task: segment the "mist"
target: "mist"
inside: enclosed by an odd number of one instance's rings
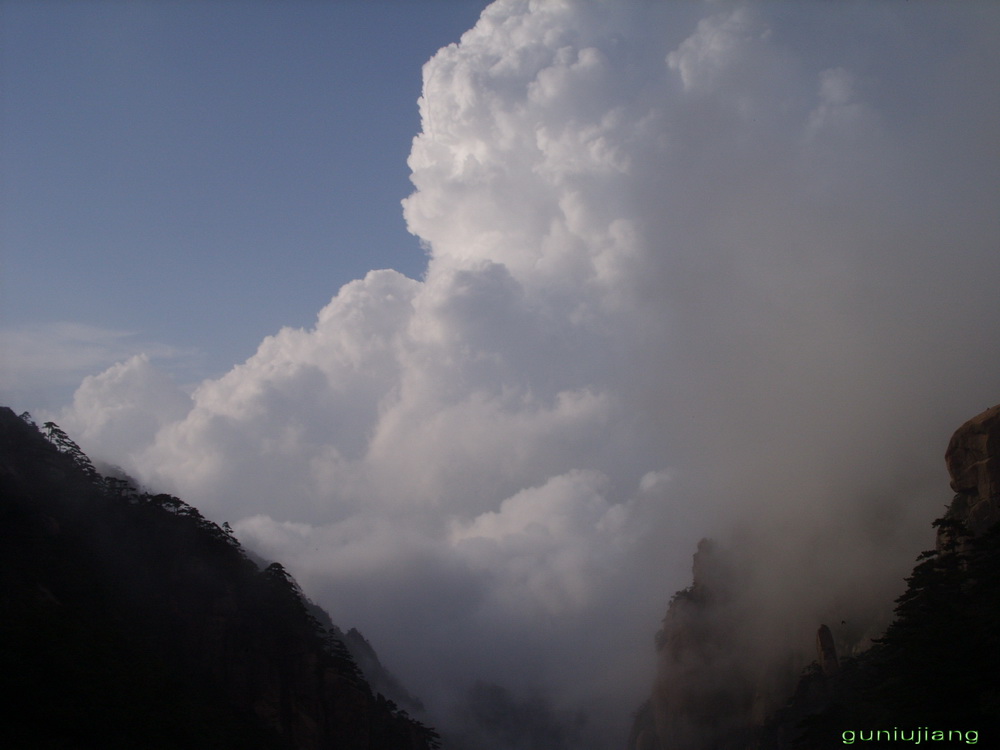
[[[654,635],[672,592],[689,584],[691,554],[706,535],[744,550],[738,608],[756,642],[806,648],[823,618],[872,619],[887,613],[916,554],[933,543],[929,523],[950,498],[942,454],[953,429],[999,399],[1000,143],[1000,12],[994,4],[795,4],[524,2],[501,0],[486,9],[476,26],[424,65],[419,132],[408,157],[414,190],[401,209],[428,256],[421,279],[379,269],[340,288],[309,329],[286,328],[264,338],[253,357],[187,392],[140,355],[84,380],[57,421],[89,452],[233,525],[244,545],[283,564],[341,627],[358,627],[443,731],[480,747],[616,747],[624,743],[631,714],[651,688]]]

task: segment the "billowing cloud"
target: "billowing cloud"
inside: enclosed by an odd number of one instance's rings
[[[52,322],[3,326],[0,331],[0,396],[6,404],[29,405],[34,409],[53,409],[65,403],[51,397],[53,393],[67,400],[86,375],[136,356],[143,355],[176,364],[192,358],[193,352],[142,338],[135,331],[113,330],[77,322],[56,321]]]
[[[191,409],[191,399],[166,375],[155,368],[146,354],[138,354],[121,363],[114,365],[98,375],[86,377],[77,389],[65,425],[82,441],[99,445],[105,454],[130,464],[136,459],[135,452],[144,448],[153,441],[161,426],[184,418]]]
[[[555,715],[590,716],[587,740],[596,748],[617,742],[650,677],[649,639],[671,592],[687,583],[689,557],[700,534],[735,534],[755,550],[748,592],[761,634],[789,632],[840,602],[867,612],[887,606],[913,556],[928,543],[927,523],[948,498],[940,457],[951,428],[998,399],[1000,228],[995,207],[1000,167],[995,10],[950,8],[947,45],[916,44],[939,30],[942,19],[925,7],[876,5],[866,34],[845,39],[843,59],[809,44],[809,25],[779,4],[742,6],[680,4],[499,1],[485,10],[479,24],[425,65],[421,123],[409,160],[415,191],[402,210],[429,253],[427,272],[419,281],[382,269],[343,287],[308,330],[282,329],[223,377],[202,383],[184,405],[144,359],[133,359],[85,382],[63,420],[84,446],[233,524],[247,544],[284,562],[339,623],[358,626],[445,725],[496,684],[510,704],[544,693]],[[861,55],[859,45],[888,28],[897,44]],[[821,17],[838,9],[816,4],[807,12]]]
[[[550,479],[543,486],[525,489],[504,500],[497,511],[487,511],[467,523],[456,522],[451,529],[450,540],[460,554],[474,566],[499,578],[500,614],[515,610],[522,601],[537,602],[547,612],[576,611],[587,601],[598,579],[617,562],[612,554],[616,543],[623,541],[620,532],[629,512],[625,505],[611,505],[605,498],[607,478],[596,472],[575,471]]]

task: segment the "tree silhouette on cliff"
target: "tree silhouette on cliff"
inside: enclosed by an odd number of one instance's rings
[[[320,750],[426,750],[439,747],[438,735],[373,692],[336,630],[322,626],[310,612],[314,607],[285,568],[276,562],[261,570],[246,554],[228,526],[218,526],[177,496],[141,492],[128,480],[102,477],[76,443],[52,421],[39,430],[30,418],[0,406],[0,612],[0,688],[7,697],[0,705],[0,746],[16,748],[230,748],[242,750]]]

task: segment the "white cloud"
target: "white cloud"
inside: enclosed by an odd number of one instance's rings
[[[167,376],[155,368],[146,354],[140,354],[109,368],[100,374],[86,377],[76,391],[72,405],[61,425],[76,437],[79,443],[86,448],[92,445],[105,454],[130,464],[136,460],[135,452],[153,441],[161,426],[184,418],[192,408],[191,399]]]
[[[603,474],[591,471],[573,471],[550,479],[541,487],[528,488],[502,501],[498,510],[485,512],[467,523],[456,521],[451,527],[450,541],[472,565],[501,580],[497,615],[510,613],[526,605],[551,613],[576,612],[588,603],[605,570],[617,562],[613,552],[627,543],[621,538],[628,512],[624,505],[613,505],[605,499],[609,481]]]
[[[177,361],[191,356],[192,352],[144,339],[134,332],[108,329],[76,322],[58,321],[54,322],[5,327],[0,330],[0,349],[3,353],[0,363],[0,392],[6,404],[32,404],[34,408],[54,408],[56,404],[49,402],[46,393],[71,394],[83,376],[134,356],[141,355],[167,361]]]
[[[680,44],[663,31],[690,6],[509,1],[489,7],[478,26],[425,65],[421,128],[409,158],[415,193],[403,203],[407,223],[431,251],[427,273],[420,281],[377,270],[341,289],[309,330],[285,329],[266,339],[247,362],[195,389],[187,412],[146,360],[132,360],[84,383],[65,419],[88,437],[86,445],[234,525],[248,543],[285,562],[340,623],[360,626],[413,688],[441,708],[477,678],[548,689],[561,700],[601,706],[620,723],[593,730],[594,747],[615,740],[648,676],[637,634],[652,634],[671,591],[687,583],[687,561],[699,535],[738,526],[761,542],[754,594],[772,606],[753,609],[757,617],[811,617],[808,582],[836,578],[823,589],[838,594],[863,585],[890,590],[927,538],[926,524],[947,497],[939,459],[950,429],[997,398],[1000,325],[994,311],[1000,231],[995,217],[998,117],[975,96],[997,97],[989,72],[970,66],[960,92],[928,72],[993,52],[974,46],[982,20],[956,22],[971,46],[864,70],[806,59],[768,22],[777,5],[737,9],[708,6]],[[870,93],[888,88],[915,107],[970,107],[980,118],[943,122],[936,113],[906,122]],[[924,22],[899,5],[900,34]]]

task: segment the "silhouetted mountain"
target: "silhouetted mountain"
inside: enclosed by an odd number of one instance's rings
[[[0,748],[178,748],[390,750],[423,750],[440,746],[436,734],[370,687],[338,630],[305,596],[278,562],[261,569],[248,558],[226,525],[220,528],[175,496],[140,493],[125,477],[102,477],[87,457],[55,424],[45,424],[46,437],[29,419],[0,406],[0,685],[3,693]]]
[[[865,624],[831,623],[839,631],[836,639],[828,625],[816,622],[816,659],[790,684],[794,661],[779,642],[771,643],[769,654],[746,655],[747,602],[738,599],[748,562],[739,549],[722,549],[703,539],[695,556],[692,585],[674,595],[657,637],[658,674],[650,699],[637,711],[628,745],[629,750],[825,750],[874,740],[893,747],[938,742],[953,746],[977,743],[1000,732],[1000,405],[969,420],[953,436],[945,456],[955,495],[944,516],[932,523],[938,530],[936,548],[920,555],[905,592],[896,600],[895,617],[880,639],[867,639]],[[837,641],[857,651],[839,657],[836,648]]]

